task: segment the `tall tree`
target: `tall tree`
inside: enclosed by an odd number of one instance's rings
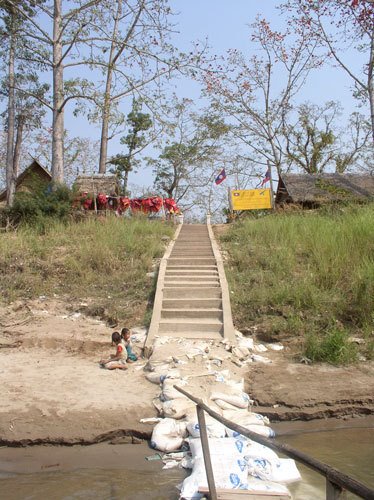
[[[141,112],[142,107],[141,102],[134,100],[133,103],[132,109],[127,118],[127,123],[129,127],[129,130],[127,135],[121,138],[121,143],[127,146],[128,151],[124,154],[118,154],[110,159],[109,163],[115,166],[114,171],[119,179],[122,181],[122,190],[123,194],[127,195],[128,179],[129,172],[131,172],[138,163],[136,156],[141,151],[149,144],[145,134],[152,126],[152,121],[150,115]]]
[[[19,171],[20,153],[24,129],[39,125],[43,111],[37,101],[33,98],[29,98],[25,93],[25,88],[32,89],[35,95],[43,97],[49,86],[39,83],[37,72],[29,63],[25,62],[27,54],[24,32],[25,19],[19,12],[18,8],[22,8],[31,19],[35,16],[34,2],[25,0],[17,1],[17,9],[10,1],[4,0],[0,2],[1,25],[0,33],[3,43],[0,53],[1,60],[6,68],[6,75],[1,79],[0,98],[7,98],[7,108],[4,114],[6,124],[7,136],[6,169],[7,204],[12,206],[15,190],[16,178]]]
[[[86,28],[90,19],[95,16],[95,7],[99,0],[77,1],[77,6],[70,8],[64,13],[62,7],[62,0],[53,0],[53,6],[47,6],[40,2],[35,3],[36,14],[39,18],[31,15],[22,3],[14,0],[6,0],[12,8],[24,21],[22,25],[22,33],[24,37],[25,45],[29,52],[27,59],[44,68],[52,70],[52,97],[50,101],[28,91],[29,95],[36,97],[52,111],[52,179],[55,184],[62,183],[64,179],[64,112],[66,104],[71,100],[90,97],[87,92],[88,82],[78,78],[64,80],[64,69],[67,57],[76,62],[80,55],[78,46],[83,44],[83,37],[88,35]],[[45,23],[41,23],[41,16],[49,21],[49,25],[44,28]]]
[[[298,107],[298,115],[296,124],[286,126],[284,131],[286,143],[287,161],[291,166],[295,166],[306,173],[313,174],[322,173],[332,161],[335,155],[335,144],[336,138],[333,131],[334,121],[339,111],[338,105],[334,102],[328,102],[323,106],[319,106],[308,103],[302,105]]]
[[[118,0],[109,3],[108,10],[104,11],[102,21],[99,26],[99,38],[93,38],[92,44],[95,48],[95,59],[88,58],[87,62],[91,65],[101,66],[105,75],[103,94],[99,111],[99,118],[101,122],[101,138],[99,168],[99,173],[105,173],[108,153],[108,143],[115,133],[119,133],[120,126],[125,124],[125,116],[118,111],[119,103],[127,97],[135,96],[142,99],[147,105],[151,105],[153,93],[159,100],[161,84],[170,78],[176,73],[187,72],[198,64],[203,64],[204,46],[195,45],[191,53],[185,54],[179,51],[170,43],[169,34],[174,30],[171,20],[172,13],[167,0]],[[92,27],[93,32],[98,29],[98,24],[96,20]],[[110,131],[113,127],[115,132]]]
[[[321,0],[317,2],[306,0],[289,0],[283,4],[283,8],[291,13],[290,25],[301,28],[309,33],[309,39],[327,50],[325,56],[339,66],[350,77],[354,84],[355,96],[364,99],[368,104],[370,110],[373,144],[374,142],[374,4],[372,0]],[[353,49],[365,59],[361,72],[356,69],[347,55]]]
[[[209,165],[216,162],[222,153],[221,147],[221,141],[227,133],[229,128],[217,114],[209,112],[199,115],[192,111],[192,100],[184,99],[179,103],[175,97],[169,109],[171,120],[169,126],[165,131],[166,139],[161,153],[157,159],[149,159],[149,164],[154,167],[155,177],[155,187],[158,192],[163,192],[169,197],[174,198],[177,203],[183,202],[187,207],[189,193],[196,188],[207,184],[209,180],[201,177],[201,173]]]
[[[283,33],[272,30],[266,19],[258,18],[251,28],[251,39],[257,53],[248,59],[236,49],[230,50],[221,64],[203,76],[206,94],[215,109],[229,118],[233,124],[231,131],[235,139],[240,141],[248,150],[248,159],[266,167],[268,162],[280,173],[285,154],[282,131],[286,120],[294,103],[294,98],[304,84],[309,72],[321,63],[314,53],[315,43],[308,38],[306,30],[300,29],[294,35],[289,28]]]

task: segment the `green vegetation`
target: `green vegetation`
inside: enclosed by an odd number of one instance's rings
[[[8,302],[18,299],[33,298],[43,295],[50,296],[57,295],[68,300],[75,311],[82,301],[89,303],[86,312],[103,317],[113,324],[117,321],[142,321],[146,313],[147,303],[152,297],[155,289],[155,281],[145,275],[150,272],[155,258],[162,256],[165,247],[160,238],[173,235],[174,228],[160,221],[149,221],[141,216],[130,219],[109,216],[104,218],[89,218],[79,223],[57,221],[48,217],[48,225],[44,224],[42,233],[39,226],[23,225],[15,232],[4,233],[0,240],[0,272],[2,276],[0,287],[0,295]]]
[[[293,349],[315,361],[327,361],[333,363],[346,363],[357,359],[357,351],[369,358],[373,358],[374,304],[374,210],[372,205],[347,207],[338,211],[303,212],[288,214],[274,214],[260,219],[247,218],[236,223],[220,239],[229,256],[227,272],[230,285],[233,314],[238,328],[247,328],[256,324],[258,336],[264,340],[279,340],[289,344]],[[353,337],[365,340],[358,345],[350,340]]]
[[[65,185],[61,185],[53,190],[47,184],[36,177],[29,182],[29,187],[30,191],[18,192],[15,196],[13,205],[2,210],[0,214],[0,221],[3,225],[5,219],[8,219],[15,226],[24,224],[31,225],[36,229],[42,231],[56,220],[67,221],[72,212],[72,204],[74,197],[74,192]]]

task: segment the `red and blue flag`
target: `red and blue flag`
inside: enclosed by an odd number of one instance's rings
[[[270,168],[268,168],[263,179],[261,183],[261,188],[266,182],[270,181],[271,177],[271,173]]]
[[[226,175],[225,170],[223,167],[222,169],[218,175],[215,180],[215,184],[218,185],[222,183],[226,178]]]

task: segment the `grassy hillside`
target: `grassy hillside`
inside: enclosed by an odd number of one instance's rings
[[[276,214],[256,220],[248,218],[232,225],[221,237],[221,242],[228,255],[227,272],[230,285],[234,319],[238,329],[257,325],[257,334],[264,340],[280,340],[292,345],[294,352],[305,355],[313,360],[325,360],[335,363],[344,363],[356,360],[360,354],[373,359],[374,313],[374,206],[346,208],[338,212],[304,212],[289,214]],[[357,341],[352,342],[352,337],[358,337]]]
[[[40,295],[65,297],[73,309],[80,301],[88,301],[91,314],[122,321],[142,321],[146,312],[147,303],[155,289],[155,279],[146,276],[151,271],[155,258],[163,256],[165,245],[161,237],[173,235],[175,228],[159,221],[149,221],[141,217],[132,219],[121,219],[109,217],[102,219],[90,219],[84,222],[67,224],[53,222],[41,232],[35,228],[20,227],[17,232],[2,234],[0,238],[0,293],[4,301],[9,302],[17,299],[34,298]]]

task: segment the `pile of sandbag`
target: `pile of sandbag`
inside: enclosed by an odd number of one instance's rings
[[[245,441],[227,437],[225,438],[209,438],[209,449],[215,484],[217,488],[249,490],[261,492],[265,491],[271,494],[290,494],[284,483],[292,482],[300,479],[300,475],[293,460],[279,459],[276,453],[264,446],[249,440]],[[199,487],[208,487],[201,442],[199,438],[190,438],[189,442],[192,458],[191,462],[192,468],[192,474],[185,479],[180,487],[181,491],[180,499],[193,500],[200,499],[204,496],[198,492]]]
[[[203,388],[203,401],[226,419],[250,431],[266,437],[273,437],[276,433],[270,428],[268,418],[251,411],[252,400],[244,390],[244,381],[230,380],[230,374],[227,369],[219,372],[210,370],[206,376],[211,377],[204,382],[199,374],[200,387],[192,385],[193,376],[182,376],[181,369],[173,362],[157,361],[149,365],[150,370],[146,374],[147,380],[160,386],[160,395],[153,402],[162,418],[154,427],[151,440],[151,446],[160,451],[167,453],[190,449],[190,454],[181,461],[170,460],[166,467],[181,466],[192,469],[191,475],[185,479],[181,486],[181,499],[199,499],[204,496],[198,492],[199,487],[207,487],[207,481],[200,437],[200,428],[194,403],[174,388],[174,386],[184,387],[189,393],[196,395]],[[206,428],[209,440],[209,447],[215,482],[217,488],[233,489],[237,488],[260,492],[264,491],[275,494],[289,494],[287,487],[283,483],[299,480],[300,476],[294,461],[287,459],[280,459],[274,451],[230,429],[209,415],[205,414]],[[247,348],[251,346],[242,345],[242,349]]]

